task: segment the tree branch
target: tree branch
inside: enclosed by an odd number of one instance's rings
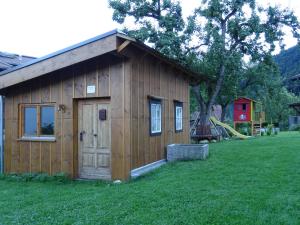
[[[205,102],[200,92],[199,93],[200,89],[198,84],[197,86],[192,86],[192,91],[195,96],[196,99],[201,108],[201,110],[205,109]]]
[[[223,21],[226,22],[237,12],[237,8],[234,8],[225,18]]]

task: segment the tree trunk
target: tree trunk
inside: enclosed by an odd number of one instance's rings
[[[227,104],[225,105],[221,105],[222,109],[221,116],[221,122],[224,122],[225,120],[226,115],[228,110],[228,106],[230,105]]]
[[[200,116],[198,125],[196,131],[196,135],[202,136],[205,137],[211,136],[211,126],[210,121],[211,111],[210,109],[208,113],[206,110],[201,110],[200,114],[198,115]]]

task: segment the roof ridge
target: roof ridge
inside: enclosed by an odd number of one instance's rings
[[[115,29],[110,31],[99,35],[94,37],[78,43],[65,48],[54,52],[44,56],[37,58],[34,59],[19,65],[5,70],[1,72],[0,71],[0,76],[4,75],[6,74],[20,69],[37,63],[48,59],[62,54],[66,52],[70,51],[83,46],[97,41],[115,34],[124,34],[123,32],[118,30],[119,29]]]

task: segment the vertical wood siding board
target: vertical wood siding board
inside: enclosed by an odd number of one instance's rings
[[[146,131],[148,135],[146,135],[147,139],[147,144],[146,142],[147,148],[146,147],[147,152],[146,163],[147,164],[150,162],[151,158],[151,138],[149,134],[149,130],[151,129],[150,119],[149,106],[148,98],[147,100],[147,117],[146,121],[145,121],[148,126],[148,130]],[[151,89],[151,67],[149,61],[149,57],[147,57],[145,62],[147,66],[147,85],[147,95],[151,95],[152,94]]]
[[[5,113],[5,119],[4,123],[5,129],[5,142],[4,149],[5,147],[4,154],[4,171],[7,173],[12,172],[11,169],[11,165],[12,143],[11,124],[13,117],[12,118],[13,114],[12,115],[13,109],[12,107],[13,103],[13,97],[9,95],[5,97],[5,109],[4,107]]]
[[[170,144],[173,143],[174,143],[174,129],[173,124],[174,126],[173,119],[173,100],[175,95],[174,90],[175,92],[174,82],[173,75],[172,77],[171,71],[172,70],[168,69],[168,73],[170,81],[169,99],[169,120],[170,138]]]
[[[38,172],[42,171],[41,170],[41,146],[39,142],[35,142],[37,143],[34,145],[33,151],[34,151],[32,156],[33,158],[31,161],[33,165],[33,171]],[[41,78],[38,78],[36,82],[37,87],[34,92],[34,96],[33,101],[37,103],[41,103],[42,102],[41,89]]]
[[[164,121],[165,108],[164,110],[165,104],[165,100],[163,100],[162,103],[163,107],[162,105],[162,129],[163,131],[161,136],[159,137],[157,149],[158,149],[157,156],[157,160],[159,160],[163,159],[164,146],[163,148],[164,140],[163,142],[165,132],[164,127],[165,119]],[[158,61],[157,69],[158,75],[158,85],[159,95],[165,98],[165,97],[162,91],[162,75],[160,69],[161,65],[161,61]]]
[[[112,179],[118,179],[123,178],[124,174],[124,154],[123,156],[124,148],[124,138],[123,140],[124,134],[124,111],[123,98],[122,96],[124,92],[123,89],[124,82],[123,79],[123,70],[122,72],[123,67],[122,63],[118,63],[110,66],[110,71],[111,87],[113,91],[111,94],[111,117],[112,139],[112,144],[111,148],[112,154]]]
[[[161,94],[165,99],[163,102],[163,122],[162,126],[163,132],[161,140],[160,153],[160,159],[164,159],[165,157],[165,147],[166,145],[165,141],[165,137],[167,133],[166,124],[166,117],[167,119],[166,112],[166,103],[167,103],[166,99],[167,97],[165,87],[166,87],[165,76],[163,68],[163,62],[161,62],[159,67],[160,79],[160,90]]]
[[[31,165],[32,155],[32,144],[33,143],[29,142],[29,171],[31,174],[32,170],[32,165],[31,167],[32,163]],[[30,98],[29,103],[32,103],[32,89],[30,86]]]
[[[185,93],[186,85],[186,81],[184,77],[185,76],[181,76],[183,77],[182,82],[182,99],[185,104],[186,104],[186,91]],[[186,120],[186,116],[187,118],[186,111],[186,106],[185,109],[183,111],[184,115],[183,116],[183,128],[186,128],[187,123],[185,126]],[[183,143],[186,143],[185,138],[186,132],[185,132],[186,130],[187,129],[183,130],[182,137],[183,135]]]
[[[149,57],[148,59],[149,71],[150,83],[149,81],[150,89],[150,94],[156,96],[154,95],[158,95],[155,92],[155,74],[153,62],[152,58]],[[149,154],[149,158],[147,163],[153,162],[155,159],[155,155],[156,155],[155,151],[156,147],[156,136],[151,136],[150,139]],[[149,126],[151,126],[150,124]],[[150,118],[150,115],[149,116]]]
[[[20,99],[20,95],[16,92],[14,96],[12,98],[12,105],[8,107],[12,107],[13,112],[12,113],[11,127],[11,153],[12,151],[11,156],[11,168],[12,172],[19,172],[20,161],[20,157],[19,144],[16,140],[17,139],[19,134],[18,133],[19,129],[18,124],[18,107]]]
[[[159,69],[160,63],[156,58],[155,69],[155,76],[156,80],[155,84],[156,88],[156,92],[158,96],[161,96],[160,87],[160,76]],[[162,140],[164,130],[162,130],[162,134],[156,137],[155,148],[155,157],[154,161],[156,161],[160,160],[161,144],[161,138]],[[162,106],[162,117],[164,112]],[[162,104],[163,106],[164,102],[162,99]],[[163,127],[160,128],[163,129]],[[162,123],[161,125],[163,125]]]
[[[52,175],[52,143],[49,143],[49,159],[47,160],[49,163],[49,171],[47,173],[50,175]],[[52,83],[50,78],[49,80],[49,99],[51,103],[52,101]],[[56,108],[58,107],[55,107],[55,114],[56,112]],[[56,125],[55,123],[54,126],[56,126]],[[57,129],[56,127],[54,128]]]
[[[140,63],[138,63],[137,66],[137,98],[135,104],[137,104],[137,166],[138,168],[141,164],[141,161],[139,148],[140,144],[140,86],[139,88],[140,80],[140,72],[139,74],[140,68]]]
[[[85,90],[87,90],[87,86],[91,86],[91,85],[95,86],[96,89],[97,85],[97,74],[96,72],[97,70],[95,61],[91,61],[91,62],[86,63],[86,83],[87,81],[86,85]],[[87,93],[87,97],[95,97],[97,96],[96,92],[94,93]],[[96,90],[97,92],[97,89]]]
[[[74,74],[74,98],[80,98],[84,97],[84,78],[82,66],[78,65],[76,65],[73,72]]]
[[[100,62],[99,65],[98,81],[99,91],[99,97],[110,96],[110,81],[109,64],[108,64],[104,62]]]
[[[35,173],[40,172],[40,143],[38,142],[30,142],[31,148],[31,157],[30,164],[31,162],[30,169],[31,167],[31,172]]]
[[[83,67],[84,69],[83,68],[84,76],[84,86],[83,91],[85,99],[87,96],[86,90],[87,84],[87,71],[85,66]]]
[[[75,70],[73,66],[72,68],[72,99],[76,98],[75,97]]]
[[[146,142],[147,130],[146,115],[147,105],[146,88],[146,80],[145,67],[146,67],[144,62],[144,58],[143,58],[140,63],[141,63],[142,67],[141,73],[143,74],[143,86],[142,101],[144,102],[143,109],[142,108],[143,113],[142,124],[144,125],[143,128],[143,133],[145,138],[143,140],[142,150],[143,152],[143,164],[146,164]],[[149,130],[148,131],[149,133]]]
[[[96,91],[98,98],[100,95],[100,86],[101,88],[100,82],[100,78],[102,70],[101,71],[102,67],[99,61],[97,61],[97,66],[96,64],[97,68],[97,75],[96,73],[97,79],[97,86],[96,90],[98,91]]]
[[[55,131],[56,141],[57,142],[49,144],[51,145],[51,173],[52,175],[56,173],[61,172],[61,157],[62,137],[62,130],[61,126],[62,116],[62,112],[58,112],[56,109],[55,114]],[[55,103],[57,108],[58,104],[62,104],[62,90],[61,85],[62,85],[60,77],[61,77],[61,74],[58,74],[59,78],[53,82],[51,82],[51,101]]]
[[[72,168],[73,166],[73,178],[78,177],[78,153],[79,149],[78,148],[78,101],[73,100],[73,163]]]
[[[175,99],[178,99],[179,90],[178,85],[178,76],[176,73],[174,76],[174,71],[175,73],[174,69],[172,69],[174,84],[175,93],[174,97],[175,95]],[[179,141],[180,141],[178,137],[179,137],[179,133],[176,133],[175,130],[175,124],[174,119],[175,119],[174,116],[175,118],[174,110],[173,111],[174,117],[173,116],[174,134],[174,139],[175,143],[179,143]],[[173,110],[174,108],[172,105]],[[174,102],[173,103],[174,105]]]
[[[109,96],[111,96],[112,81],[111,76],[111,66],[112,65],[108,64],[108,71],[109,77],[108,75],[109,85]]]
[[[67,70],[65,71],[64,72],[66,77],[62,82],[62,104],[64,104],[66,108],[66,109],[62,114],[61,126],[62,132],[62,140],[61,142],[62,144],[61,149],[62,147],[61,158],[61,171],[65,172],[70,175],[72,176],[72,164],[73,160],[72,145],[69,144],[72,143],[72,123],[73,101],[73,77],[72,72],[71,70]]]
[[[50,152],[51,148],[50,150],[51,143],[50,143],[45,142],[41,143],[42,154],[41,163],[41,172],[49,174],[51,173],[51,157]]]
[[[187,116],[188,118],[187,111],[187,104],[186,100],[187,96],[186,87],[186,80],[183,74],[183,91],[182,95],[183,101],[183,114],[184,112],[183,117],[183,143],[187,143],[187,137],[186,133],[187,127]]]
[[[21,157],[20,162],[21,172],[30,172],[31,170],[31,161],[30,163],[31,157],[31,147],[29,142],[20,142],[21,148],[21,153],[20,151]],[[21,92],[25,94],[22,95],[22,103],[31,103],[31,92],[29,84],[28,86],[28,81],[27,83],[23,84],[21,88]]]
[[[40,83],[40,91],[41,99],[41,103],[47,103],[51,102],[50,98],[51,92],[50,87],[51,89],[51,81],[49,76],[45,76],[41,78]]]
[[[94,85],[96,85],[96,89],[95,96],[98,97],[99,97],[99,66],[95,61],[95,70],[96,82],[95,80],[96,84]]]
[[[143,145],[144,151],[144,164],[147,164],[148,161],[149,145],[149,106],[147,96],[149,93],[149,79],[148,66],[146,62],[146,56],[141,63],[143,64],[143,70],[144,84],[143,82],[144,87],[143,100],[145,102],[143,111],[144,113],[143,121],[144,127],[144,147]]]
[[[131,163],[132,154],[131,149],[132,151],[132,145],[131,138],[132,134],[131,121],[132,108],[131,107],[132,103],[131,99],[132,97],[131,93],[132,85],[132,78],[131,67],[129,62],[123,60],[124,67],[124,84],[125,82],[124,89],[124,98],[125,96],[124,103],[124,119],[125,117],[124,123],[125,121],[124,128],[124,142],[125,160],[124,165],[125,163],[125,170],[124,168],[125,175],[126,180],[129,176],[130,171],[133,167]]]
[[[184,109],[183,110],[184,115],[183,116],[183,143],[187,143],[186,135],[187,125],[187,116],[188,118],[187,111],[187,104],[186,100],[187,96],[186,89],[186,80],[183,75],[183,81],[182,88],[183,86],[182,98],[184,103],[183,104]]]
[[[177,75],[178,79],[177,77],[178,92],[178,97],[179,101],[182,101],[181,90],[182,90],[181,79],[181,75],[178,75],[177,73]],[[178,135],[178,140],[177,138],[178,143],[182,143],[182,132],[177,133]]]
[[[61,134],[60,149],[61,149],[60,154],[60,172],[64,171],[63,170],[63,162],[64,146],[64,141],[63,136],[64,136],[63,119],[63,114],[66,112],[60,112],[61,115],[60,120],[60,128]],[[63,88],[64,82],[65,81],[61,80],[60,85],[60,95],[61,93],[60,99],[60,103],[62,104],[64,103],[63,92]]]
[[[63,122],[64,133],[63,136],[64,149],[63,154],[63,166],[62,171],[65,172],[71,176],[73,176],[73,144],[72,146],[73,140],[72,142],[73,137],[72,132],[72,126],[73,120],[71,119],[64,119]]]
[[[131,106],[132,114],[131,112],[132,118],[132,122],[131,120],[132,128],[132,132],[133,130],[132,137],[132,167],[137,169],[138,163],[138,122],[138,81],[137,64],[136,62],[132,62],[131,64],[132,84],[132,102]]]
[[[148,134],[144,134],[144,109],[144,104],[146,104],[146,99],[144,95],[144,68],[143,63],[140,59],[139,63],[138,76],[139,76],[138,89],[138,109],[139,113],[138,118],[138,144],[139,160],[138,158],[139,163],[139,167],[145,164],[144,151],[144,136]]]

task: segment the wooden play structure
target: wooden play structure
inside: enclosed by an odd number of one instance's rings
[[[244,97],[240,97],[234,101],[234,129],[236,129],[236,125],[242,123],[250,123],[251,125],[251,135],[253,136],[257,135],[261,135],[261,131],[262,123],[265,122],[265,114],[263,110],[262,103],[256,101],[252,99]]]

